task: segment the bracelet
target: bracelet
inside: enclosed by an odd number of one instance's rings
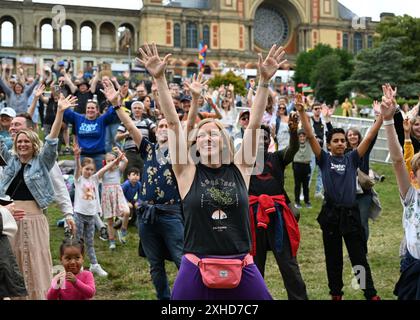
[[[259,87],[268,88],[269,86],[269,82],[265,83],[259,83]]]
[[[410,139],[405,139],[404,142],[407,143],[412,144],[412,140]]]
[[[383,125],[386,126],[394,125],[394,119],[390,119],[392,120],[385,120],[383,121]]]
[[[116,105],[118,106],[113,106],[114,110],[117,110],[121,108],[123,106],[121,105]]]

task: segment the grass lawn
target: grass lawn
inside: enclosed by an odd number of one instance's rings
[[[380,196],[383,209],[382,214],[376,222],[370,222],[369,254],[368,258],[373,274],[373,278],[379,295],[384,299],[395,299],[392,292],[399,275],[399,246],[403,232],[401,221],[402,209],[399,199],[397,186],[392,167],[388,165],[373,164],[371,168],[386,176],[386,180],[375,187]],[[95,248],[99,262],[110,275],[105,279],[96,277],[97,293],[95,299],[119,299],[152,300],[156,299],[155,292],[150,276],[148,264],[145,258],[141,258],[137,254],[138,235],[135,227],[130,227],[129,232],[129,242],[124,246],[118,243],[116,252],[109,252],[108,243],[102,241],[95,237]],[[303,209],[300,222],[301,242],[298,257],[302,274],[307,287],[308,295],[311,300],[322,300],[329,299],[324,254],[320,229],[316,220],[321,204],[320,200],[312,198],[313,209]],[[267,261],[265,280],[271,293],[275,299],[286,300],[287,296],[282,279],[273,255],[269,253]],[[56,227],[56,221],[61,218],[61,214],[55,205],[50,208],[49,213],[51,240],[51,249],[53,257],[53,265],[60,265],[58,252],[59,246],[63,238],[63,228]],[[345,300],[359,300],[364,298],[361,290],[352,289],[352,272],[347,253],[344,249],[344,269],[343,273]],[[286,189],[289,196],[293,196],[293,177],[290,166],[286,172]],[[166,262],[167,271],[171,286],[175,278],[177,270],[172,262]],[[89,259],[85,256],[85,266],[89,267]],[[312,186],[311,197],[314,189]]]

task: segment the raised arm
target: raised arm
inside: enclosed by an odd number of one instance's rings
[[[166,81],[165,72],[168,61],[171,55],[169,54],[162,59],[160,58],[155,44],[153,43],[151,47],[147,44],[144,45],[145,49],[140,48],[139,50],[143,58],[137,60],[144,64],[148,71],[155,79],[159,94],[160,99],[161,109],[168,123],[168,136],[169,152],[172,164],[172,168],[179,183],[183,174],[187,173],[189,179],[191,174],[195,174],[195,166],[191,157],[188,153],[187,142],[177,113]],[[180,187],[180,191],[185,188]],[[180,197],[184,197],[182,193]]]
[[[304,129],[308,140],[310,144],[311,148],[315,155],[317,159],[319,159],[321,155],[322,149],[316,137],[315,136],[310,123],[308,115],[306,113],[303,103],[302,98],[300,94],[299,93],[296,97],[296,103],[295,105],[297,110],[299,114],[303,129]]]
[[[129,116],[124,110],[121,106],[121,97],[119,91],[115,90],[115,88],[112,82],[106,79],[103,83],[104,88],[103,92],[108,100],[113,105],[116,112],[123,125],[128,131],[133,139],[138,148],[140,145],[142,140],[142,136],[141,131],[137,128],[132,120]]]
[[[39,78],[41,77],[37,76],[34,80],[32,84],[27,88],[25,89],[24,94],[28,97],[30,97],[32,94],[35,87],[39,82]]]
[[[70,107],[74,107],[77,106],[77,98],[73,96],[68,96],[66,99],[62,94],[58,102],[58,105],[56,117],[52,126],[50,133],[48,137],[52,139],[58,138],[61,128],[63,119],[64,111],[70,108]]]
[[[3,91],[6,95],[8,98],[13,92],[13,90],[7,85],[5,81],[6,81],[6,79],[0,78],[0,86]]]
[[[90,88],[90,92],[93,94],[95,94],[97,86],[99,79],[99,72],[97,71],[95,71],[95,75],[93,79],[92,80]]]
[[[363,157],[369,149],[372,143],[375,139],[382,125],[383,121],[382,115],[378,115],[374,124],[369,131],[362,141],[359,145],[357,149],[359,156],[359,157]]]
[[[393,120],[396,109],[396,104],[391,100],[385,97],[384,96],[381,106],[381,113],[384,120],[384,125],[387,136],[388,146],[393,164],[401,197],[404,199],[411,185],[409,175],[406,169],[403,156],[400,145],[397,138],[397,134],[395,129]]]
[[[64,72],[63,75],[64,80],[65,84],[69,87],[72,94],[74,94],[78,89],[71,80],[67,73]]]
[[[289,117],[289,127],[290,135],[289,144],[287,148],[285,149],[284,154],[283,160],[285,164],[286,165],[287,165],[292,162],[296,153],[298,152],[299,148],[299,140],[297,132],[298,128],[299,120],[297,115],[294,111]]]
[[[223,118],[222,114],[221,114],[219,109],[215,103],[214,103],[211,95],[207,94],[205,98],[207,102],[210,106],[215,112],[217,119],[221,119]]]
[[[78,144],[76,138],[73,145],[73,150],[75,161],[75,168],[74,179],[77,180],[80,178],[81,174],[81,160],[80,162],[81,149]]]
[[[197,119],[198,109],[198,100],[200,97],[202,90],[207,82],[203,80],[202,76],[204,75],[200,72],[198,76],[194,74],[191,80],[191,84],[189,81],[185,81],[184,84],[188,89],[191,93],[192,97],[192,101],[190,109],[188,113],[187,124],[186,126],[187,130],[187,137],[189,133],[189,132],[194,129],[195,123],[196,117]]]
[[[260,128],[263,116],[267,102],[269,93],[269,82],[275,73],[286,60],[283,59],[285,55],[283,48],[273,45],[264,61],[261,53],[259,56],[258,66],[260,78],[259,84],[250,114],[250,119],[249,124],[244,133],[243,143],[238,151],[235,155],[234,163],[237,165],[243,176],[247,184],[249,183],[250,175],[247,173],[248,169],[253,167],[256,159]]]
[[[36,90],[34,98],[31,103],[30,107],[28,108],[27,112],[32,118],[35,111],[36,105],[37,105],[39,100],[43,94],[45,89],[45,85],[41,84],[37,90]]]
[[[97,175],[99,179],[102,179],[103,175],[115,165],[118,165],[124,156],[123,152],[122,154],[121,152],[120,155],[115,159],[107,164],[98,171],[97,171],[96,175]]]

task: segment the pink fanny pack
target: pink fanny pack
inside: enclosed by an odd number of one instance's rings
[[[231,289],[237,287],[241,281],[242,269],[246,266],[253,263],[253,257],[248,253],[243,260],[237,259],[227,259],[205,258],[201,259],[193,254],[185,254],[186,259],[199,267],[203,282],[208,288],[219,289]]]

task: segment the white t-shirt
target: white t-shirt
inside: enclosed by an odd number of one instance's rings
[[[407,244],[407,248],[410,254],[416,259],[420,259],[420,199],[418,191],[414,187],[410,186],[405,199],[403,202],[404,209],[403,218],[403,226],[405,230],[405,235]]]
[[[88,179],[81,176],[74,183],[75,187],[74,210],[76,212],[85,215],[92,216],[98,213],[102,213],[101,207],[99,199],[99,190],[98,192],[100,182],[98,176],[95,174]]]

